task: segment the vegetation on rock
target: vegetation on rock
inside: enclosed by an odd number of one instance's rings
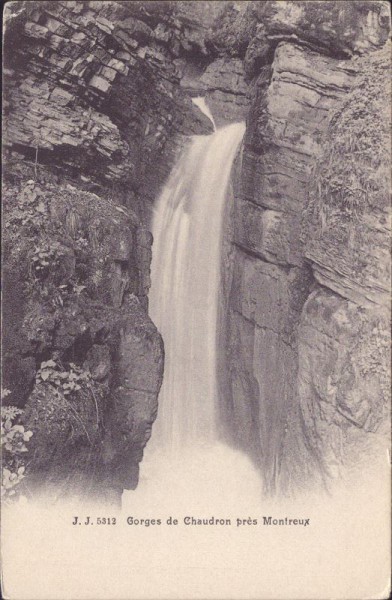
[[[23,411],[11,405],[2,405],[1,410],[1,443],[2,465],[1,496],[2,502],[9,503],[16,501],[20,496],[20,490],[19,485],[25,476],[26,470],[25,454],[28,450],[27,446],[33,434],[31,430],[26,430],[24,426],[18,423],[19,418]],[[1,397],[2,403],[11,391],[6,388],[1,390]]]
[[[9,179],[4,186],[4,270],[5,328],[3,372],[4,383],[13,390],[7,401],[25,410],[19,416],[18,426],[35,432],[30,445],[28,479],[29,489],[35,491],[55,480],[60,487],[72,481],[82,494],[101,487],[97,495],[121,490],[121,477],[103,465],[112,459],[130,461],[125,450],[114,450],[115,445],[128,444],[126,435],[115,441],[117,395],[114,391],[120,384],[115,365],[120,358],[120,338],[124,328],[143,320],[141,305],[149,288],[148,267],[151,254],[149,239],[135,214],[110,200],[76,188],[69,184],[61,186],[41,181],[18,179],[18,183]],[[146,330],[153,336],[148,318],[144,317]]]

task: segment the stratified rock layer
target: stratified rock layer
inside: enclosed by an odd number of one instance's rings
[[[186,43],[186,35],[192,36],[195,30],[173,14],[173,6],[153,3],[148,8],[137,3],[97,2],[22,2],[16,4],[8,19],[5,41],[5,73],[7,117],[5,131],[5,148],[43,164],[56,164],[79,182],[82,175],[92,185],[108,185],[121,189],[125,202],[130,206],[134,195],[143,197],[147,188],[152,187],[151,200],[170,169],[172,160],[161,161],[162,148],[177,135],[208,132],[212,130],[210,121],[197,110],[179,85],[180,75],[173,61]]]
[[[249,31],[248,46],[241,49],[226,32],[226,52],[243,55],[250,93],[250,107],[240,166],[235,169],[235,193],[226,226],[224,288],[220,334],[227,380],[220,383],[226,404],[222,412],[228,439],[248,451],[262,471],[266,493],[289,492],[312,485],[327,485],[334,478],[343,476],[358,464],[370,466],[374,457],[371,448],[385,442],[388,419],[388,363],[389,217],[390,163],[388,97],[389,49],[377,51],[388,37],[389,19],[383,3],[251,2],[242,18],[242,29],[232,25],[231,32]],[[219,39],[221,52],[225,52],[224,34]],[[222,322],[229,320],[226,332]],[[362,53],[362,58],[349,58]]]
[[[358,75],[351,90],[334,110],[323,151],[315,166],[309,190],[309,202],[304,221],[305,256],[311,260],[313,272],[318,285],[307,301],[302,314],[298,337],[299,343],[299,400],[306,430],[314,432],[308,446],[322,459],[326,472],[335,471],[340,475],[342,466],[365,464],[368,456],[376,469],[376,459],[372,458],[371,445],[379,443],[388,431],[390,396],[390,220],[390,115],[383,99],[390,94],[390,52],[389,47],[357,61]],[[378,461],[384,457],[384,452],[379,450]]]

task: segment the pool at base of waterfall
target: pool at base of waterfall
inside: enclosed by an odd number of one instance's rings
[[[249,459],[241,452],[233,449],[222,443],[196,444],[181,449],[179,453],[147,449],[141,467],[139,487],[134,491],[124,492],[122,498],[123,512],[150,514],[170,514],[174,512],[181,517],[192,514],[219,514],[221,518],[227,518],[232,514],[248,517],[250,511],[259,511],[262,497],[261,478]]]

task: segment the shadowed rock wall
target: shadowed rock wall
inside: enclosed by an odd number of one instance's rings
[[[258,2],[250,3],[240,20],[217,36],[219,51],[242,55],[250,91],[250,107],[236,190],[226,231],[232,249],[226,250],[225,293],[228,299],[222,314],[221,338],[227,381],[222,382],[222,394],[227,401],[223,416],[227,438],[247,450],[262,470],[266,493],[287,492],[314,484],[328,486],[332,478],[342,476],[359,464],[371,465],[375,448],[388,430],[388,369],[389,209],[390,178],[387,166],[390,162],[388,99],[389,50],[379,50],[388,38],[389,12],[383,2]],[[249,38],[246,49],[238,43],[245,30]]]
[[[110,501],[118,498],[124,488],[133,489],[138,482],[138,466],[157,411],[157,398],[163,375],[163,342],[145,309],[151,249],[151,235],[131,211],[95,194],[67,185],[39,183],[31,179],[24,184],[4,184],[3,287],[4,291],[3,386],[12,391],[6,400],[24,409],[22,424],[34,433],[29,445],[26,484],[30,493],[41,494],[52,499],[69,496],[87,496]]]

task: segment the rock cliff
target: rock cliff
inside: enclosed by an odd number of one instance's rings
[[[357,463],[371,465],[374,456],[369,448],[378,446],[388,428],[388,365],[389,216],[390,164],[388,96],[389,48],[382,50],[389,33],[389,14],[384,2],[264,2],[250,3],[244,16],[219,38],[221,51],[242,56],[251,101],[240,167],[236,167],[236,188],[226,228],[225,296],[229,298],[222,312],[221,343],[227,350],[222,360],[231,377],[220,385],[227,402],[224,417],[227,438],[246,449],[260,467],[267,493],[288,492],[313,484],[328,486],[335,477],[347,476]],[[245,30],[248,36],[248,46],[232,43]]]
[[[34,434],[29,445],[28,491],[56,498],[71,495],[92,495],[103,500],[117,500],[123,489],[136,487],[139,465],[157,410],[157,398],[163,374],[163,346],[161,338],[145,311],[150,256],[151,235],[129,210],[90,192],[82,191],[69,184],[38,183],[31,178],[24,184],[4,185],[4,243],[3,247],[4,325],[3,385],[11,391],[9,401],[25,409],[20,422]]]

